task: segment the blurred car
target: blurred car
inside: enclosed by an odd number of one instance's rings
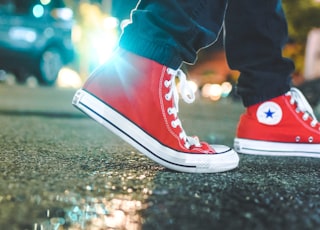
[[[28,75],[34,75],[38,80],[40,84],[47,85],[53,85],[57,78],[59,72],[62,67],[73,60],[74,56],[74,49],[71,38],[73,22],[73,14],[71,9],[67,8],[62,0],[0,0],[0,69],[11,72],[16,76],[17,80],[23,82]]]

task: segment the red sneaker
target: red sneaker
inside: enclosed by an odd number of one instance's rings
[[[289,92],[284,95],[277,97],[265,102],[248,107],[245,113],[241,116],[237,131],[237,136],[234,143],[235,150],[240,153],[263,155],[286,156],[320,157],[320,124],[317,120],[313,112],[311,107],[301,92],[297,88],[292,88]]]
[[[118,50],[108,62],[98,68],[91,76],[84,85],[75,95],[73,101],[74,105],[92,118],[100,123],[154,161],[170,169],[183,172],[201,173],[220,172],[235,169],[238,165],[239,159],[237,153],[229,147],[220,145],[211,146],[206,143],[200,141],[195,137],[190,137],[186,135],[177,116],[178,108],[178,94],[175,85],[176,76],[180,77],[183,99],[191,103],[194,99],[194,94],[187,86],[185,76],[181,70],[175,71],[148,59],[133,54],[123,50]]]

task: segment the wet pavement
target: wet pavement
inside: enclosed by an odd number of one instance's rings
[[[319,170],[320,159],[286,157],[264,157],[241,155],[240,167],[230,172],[214,174],[189,174],[170,171],[154,163],[105,129],[79,112],[70,105],[74,90],[51,88],[31,88],[0,84],[0,230],[61,230],[68,229],[72,230],[123,229],[286,229],[320,229],[320,174]],[[190,106],[180,102],[180,116],[188,134],[195,134],[207,141],[231,145],[238,117],[243,110],[241,103],[226,99],[216,103],[200,100]]]

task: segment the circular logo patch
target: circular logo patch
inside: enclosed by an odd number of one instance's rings
[[[279,123],[281,121],[282,117],[282,110],[280,106],[277,103],[269,101],[261,104],[258,108],[256,115],[259,122],[264,124],[271,125],[275,125]]]

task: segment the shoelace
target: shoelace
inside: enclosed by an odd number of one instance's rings
[[[291,97],[290,103],[292,104],[296,104],[297,106],[296,110],[298,113],[300,112],[304,113],[302,118],[306,121],[310,117],[312,118],[312,122],[309,124],[313,127],[315,127],[318,123],[318,121],[314,113],[312,108],[304,96],[301,92],[301,91],[296,88],[291,88],[289,92],[288,93]]]
[[[169,92],[165,95],[165,99],[169,101],[173,98],[174,103],[174,107],[170,107],[167,111],[169,115],[174,115],[175,119],[171,123],[171,127],[175,128],[179,126],[181,127],[182,131],[179,135],[180,139],[181,139],[185,142],[185,146],[188,150],[191,146],[200,147],[201,145],[199,140],[197,137],[193,137],[187,136],[185,132],[182,127],[181,122],[177,115],[179,111],[178,105],[179,99],[179,94],[177,88],[175,80],[177,76],[179,78],[180,86],[180,93],[182,98],[185,102],[190,104],[190,103],[194,102],[195,98],[195,95],[193,91],[189,85],[187,81],[186,76],[182,70],[178,69],[179,70],[174,70],[168,67],[167,72],[170,76],[171,74],[171,79],[164,82],[165,88],[169,88]]]

